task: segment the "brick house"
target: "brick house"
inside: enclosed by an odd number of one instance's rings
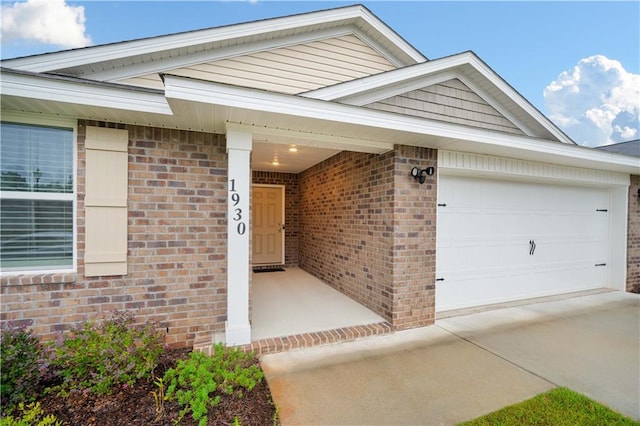
[[[638,205],[640,179],[637,158],[579,147],[471,51],[430,61],[361,5],[286,17],[6,60],[1,62],[2,152],[2,321],[19,322],[48,337],[87,316],[115,309],[135,310],[140,318],[159,321],[172,345],[186,345],[221,334],[228,345],[251,344],[251,267],[299,267],[383,317],[392,330],[432,325],[438,312],[540,296],[601,288],[624,290],[640,285]]]

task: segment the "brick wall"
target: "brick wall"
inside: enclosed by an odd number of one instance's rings
[[[416,147],[396,146],[394,161],[394,242],[393,249],[394,315],[391,322],[396,329],[414,328],[430,324],[435,321],[435,281],[436,247],[437,185],[437,174],[428,177],[424,184],[420,184],[410,177],[411,167],[437,167],[437,150]]]
[[[394,151],[383,155],[343,152],[300,174],[300,266],[350,297],[368,307],[391,322],[396,329],[416,327],[432,323],[434,319],[436,184],[434,175],[422,186],[409,176],[411,167],[418,166],[422,168],[436,165],[436,150],[397,146]]]
[[[10,320],[30,327],[46,338],[85,318],[93,318],[112,310],[132,310],[141,321],[148,320],[156,321],[167,333],[167,343],[175,346],[192,345],[194,338],[223,330],[226,317],[226,158],[224,136],[194,132],[136,126],[112,125],[107,126],[127,129],[129,133],[128,272],[127,276],[85,278],[83,261],[84,243],[84,139],[86,125],[106,125],[101,123],[79,121],[78,127],[78,154],[77,206],[78,268],[76,274],[58,275],[31,275],[3,277],[1,283],[2,305],[2,322]]]
[[[640,293],[640,199],[638,192],[640,189],[640,175],[631,175],[631,183],[629,191],[628,210],[627,269],[627,278],[626,287],[627,291],[631,291],[636,293]]]
[[[294,267],[298,266],[298,253],[299,206],[298,175],[290,173],[282,173],[259,171],[252,171],[252,183],[257,184],[285,185],[285,267]]]

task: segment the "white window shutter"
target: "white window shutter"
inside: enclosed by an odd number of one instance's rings
[[[127,152],[128,142],[128,131],[125,130],[88,126],[86,130],[85,153],[86,157],[85,178],[85,276],[127,275],[127,226],[128,156]]]

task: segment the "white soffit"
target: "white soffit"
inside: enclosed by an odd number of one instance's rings
[[[342,83],[301,94],[305,97],[362,106],[413,90],[440,83],[456,77],[473,90],[494,108],[530,136],[557,140],[561,142],[574,145],[575,143],[482,61],[472,51],[459,54]]]
[[[122,85],[99,83],[94,82],[62,77],[42,76],[29,73],[15,72],[3,69],[0,78],[0,93],[3,106],[12,100],[16,102],[20,99],[31,99],[35,102],[47,102],[64,103],[119,110],[126,110],[136,113],[146,113],[166,115],[172,115],[172,112],[162,93],[156,90],[142,89],[136,89]]]
[[[519,159],[636,174],[640,173],[638,158],[535,138],[507,134],[330,102],[225,85],[165,75],[165,96],[157,91],[126,88],[121,85],[99,83],[73,79],[62,79],[49,76],[26,75],[4,70],[0,75],[0,100],[2,109],[164,128],[200,131],[224,134],[228,122],[239,123],[267,143],[304,143],[314,147],[373,152],[384,152],[395,144],[401,144],[507,157]]]
[[[424,56],[363,6],[346,7],[206,29],[91,47],[69,50],[2,61],[2,66],[32,72],[50,72],[63,70],[70,75],[94,75],[113,80],[118,74],[115,69],[122,69],[144,62],[157,61],[178,57],[187,57],[186,64],[193,60],[203,60],[209,53],[203,51],[215,49],[230,49],[227,54],[243,54],[242,45],[246,45],[249,51],[262,43],[267,43],[262,48],[268,48],[269,40],[282,39],[302,37],[309,33],[313,39],[318,37],[315,33],[338,31],[344,33],[347,27],[357,28],[361,37],[368,39],[384,55],[399,66],[403,66],[426,61]],[[139,69],[134,69],[137,75],[153,72],[152,67],[138,65]],[[191,60],[188,55],[196,55]]]
[[[174,76],[165,75],[165,94],[173,109],[182,109],[181,115],[194,117],[195,110],[208,117],[213,117],[226,111],[232,122],[287,131],[296,131],[309,134],[322,134],[356,140],[361,139],[372,143],[403,144],[510,157],[522,159],[632,173],[638,173],[637,159],[624,156],[603,156],[601,152],[588,148],[535,138],[508,134],[373,110],[361,107],[231,86]]]

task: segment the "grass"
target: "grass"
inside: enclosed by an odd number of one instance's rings
[[[611,409],[567,388],[557,388],[515,405],[509,406],[495,412],[468,422],[461,423],[461,426],[502,425],[540,425],[559,426],[568,425],[632,425],[639,426],[640,422],[635,421],[616,412]]]

